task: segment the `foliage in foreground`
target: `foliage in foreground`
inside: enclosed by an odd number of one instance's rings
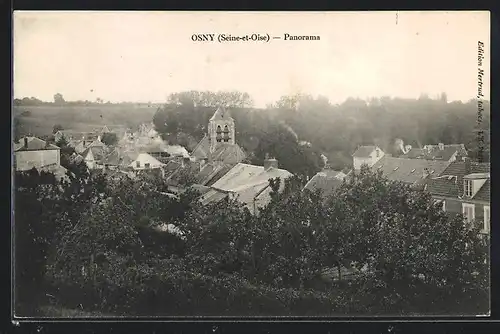
[[[478,314],[488,312],[488,241],[478,237],[479,226],[464,225],[462,217],[449,217],[434,205],[430,195],[387,180],[365,168],[360,174],[348,179],[326,205],[318,205],[321,194],[302,191],[299,178],[288,180],[283,193],[273,192],[271,201],[258,217],[251,215],[246,208],[228,200],[209,206],[200,205],[194,192],[188,191],[177,199],[161,196],[154,192],[163,186],[147,178],[114,180],[82,172],[74,176],[69,183],[60,185],[47,175],[19,175],[16,190],[16,242],[18,291],[51,293],[62,306],[118,314],[141,315],[262,315],[437,314]],[[357,280],[331,282],[322,273],[329,268],[340,274],[345,267],[357,271]],[[167,224],[176,227],[172,232],[158,232],[155,228]],[[271,187],[276,190],[282,180],[272,180]],[[30,295],[18,296],[29,300]]]

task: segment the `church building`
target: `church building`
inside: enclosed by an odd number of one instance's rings
[[[196,160],[202,162],[202,166],[205,163],[215,163],[230,164],[234,165],[243,161],[246,157],[245,153],[236,142],[235,133],[235,123],[228,110],[222,107],[219,107],[209,121],[208,128],[208,132],[193,150],[192,155]]]

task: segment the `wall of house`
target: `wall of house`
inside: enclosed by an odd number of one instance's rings
[[[148,163],[150,164],[149,168],[151,169],[156,168],[160,168],[162,165],[162,163],[150,156],[145,154],[142,154],[138,156],[136,160],[132,162],[129,166],[130,166],[137,170],[146,169],[145,164]],[[137,166],[137,162],[139,162],[139,167]]]
[[[53,150],[41,150],[25,151],[21,151],[15,152],[16,166],[16,170],[27,170],[31,169],[35,166],[37,168],[53,164],[60,165],[60,151],[55,149]]]
[[[482,224],[484,221],[484,208],[485,204],[481,203],[476,203],[454,199],[447,198],[446,200],[445,198],[445,211],[453,215],[462,213],[462,203],[467,203],[474,204],[475,206],[475,219]],[[444,199],[442,198],[434,197],[436,198],[434,199]]]
[[[353,157],[353,165],[354,169],[358,170],[361,169],[361,165],[366,164],[370,167],[372,167],[376,162],[382,158],[385,154],[382,150],[378,150],[379,154],[377,158],[377,152],[374,150],[370,155],[369,157],[365,157],[361,158],[359,157]]]

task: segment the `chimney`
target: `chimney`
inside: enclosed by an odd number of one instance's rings
[[[439,150],[442,150],[440,151],[444,150],[444,144],[443,143],[439,143],[438,146],[439,146]]]
[[[24,139],[24,148],[28,148],[28,138],[26,137],[22,138]]]
[[[465,170],[465,175],[467,175],[471,173],[471,163],[470,158],[466,157],[464,157],[463,160],[464,160]]]
[[[278,168],[278,161],[276,159],[272,158],[266,158],[264,161],[264,168],[266,171],[271,168]]]

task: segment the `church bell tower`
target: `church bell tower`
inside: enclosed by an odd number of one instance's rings
[[[210,146],[210,150],[212,153],[216,149],[219,144],[235,144],[235,125],[234,120],[226,109],[222,107],[219,107],[209,121],[208,128],[208,135]]]

